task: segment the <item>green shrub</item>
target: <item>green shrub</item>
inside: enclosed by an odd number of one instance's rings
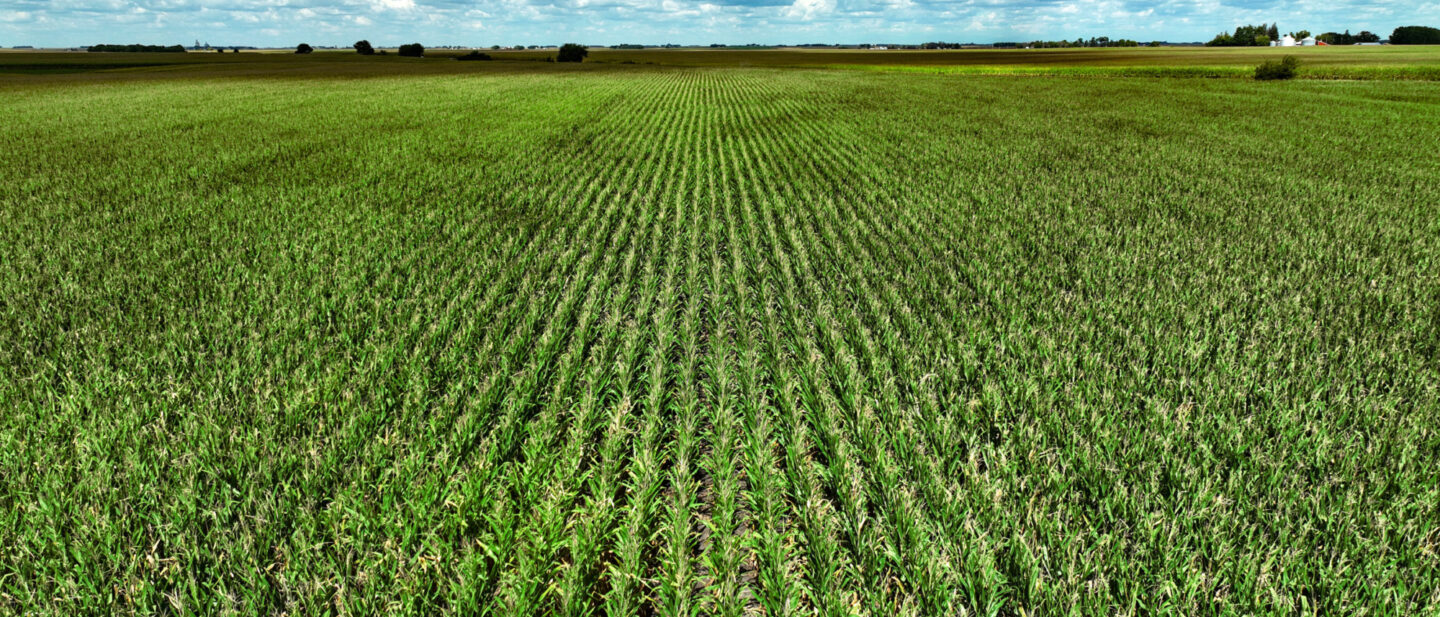
[[[414,43],[406,45],[402,44],[398,50],[398,55],[406,57],[423,57],[424,53],[424,49],[422,45],[418,43]]]
[[[1280,80],[1291,79],[1295,77],[1299,62],[1295,56],[1285,56],[1281,61],[1267,61],[1256,67],[1255,74],[1255,80]]]

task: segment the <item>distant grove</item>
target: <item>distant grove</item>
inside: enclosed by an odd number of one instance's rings
[[[1281,38],[1277,25],[1261,23],[1260,25],[1244,25],[1237,27],[1233,33],[1222,32],[1205,44],[1209,46],[1231,47],[1238,46],[1267,46]],[[1405,26],[1394,29],[1388,43],[1396,45],[1440,44],[1440,31],[1435,28],[1423,26]],[[1380,36],[1370,31],[1363,31],[1352,35],[1348,29],[1344,33],[1328,32],[1314,36],[1316,40],[1329,45],[1349,45],[1381,42]],[[1312,35],[1307,29],[1289,33],[1297,42]]]
[[[1429,45],[1440,44],[1440,29],[1423,26],[1407,26],[1396,29],[1391,36],[1389,43],[1399,45]]]
[[[93,52],[115,52],[138,53],[185,53],[185,48],[181,45],[166,46],[133,44],[126,45],[106,44],[89,46],[86,51]]]

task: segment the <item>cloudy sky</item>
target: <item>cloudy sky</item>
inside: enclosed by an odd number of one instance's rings
[[[1204,40],[1237,24],[1279,21],[1282,31],[1372,30],[1386,37],[1395,26],[1418,24],[1440,26],[1440,0],[655,0],[0,0],[0,45],[73,46],[101,43],[193,44],[197,40],[218,45],[290,46],[302,41],[317,45],[347,45],[362,37],[384,46],[416,41],[431,45],[553,44],[571,41],[600,45],[623,43],[826,43],[1031,40],[1102,36],[1179,41]]]

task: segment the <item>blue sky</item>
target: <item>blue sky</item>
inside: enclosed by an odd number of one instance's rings
[[[1440,0],[1176,0],[1167,2],[1130,0],[0,0],[0,45],[73,46],[100,43],[192,44],[196,39],[218,45],[292,46],[302,41],[317,45],[347,45],[362,37],[382,46],[418,41],[428,45],[604,44],[631,43],[827,43],[1031,40],[1099,36],[1180,41],[1203,40],[1239,24],[1278,21],[1282,31],[1371,30],[1386,37],[1395,26],[1418,24],[1440,26]]]

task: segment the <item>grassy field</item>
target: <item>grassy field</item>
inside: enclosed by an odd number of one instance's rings
[[[0,539],[0,613],[31,615],[435,615],[1422,615],[1440,611],[1440,90],[1421,82],[974,75],[831,69],[422,61],[240,56],[225,63],[0,75]]]

